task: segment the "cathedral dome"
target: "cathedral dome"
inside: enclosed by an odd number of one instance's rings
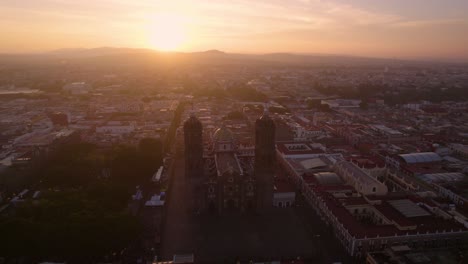
[[[234,140],[234,136],[233,132],[223,125],[223,126],[219,128],[215,131],[213,135],[213,139],[215,142],[224,141],[228,141],[230,142]]]

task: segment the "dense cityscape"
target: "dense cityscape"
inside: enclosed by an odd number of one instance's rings
[[[253,55],[230,54],[215,50],[196,53],[160,53],[147,50],[102,48],[85,50],[64,50],[42,55],[2,55],[0,62],[0,231],[0,263],[405,263],[465,263],[468,252],[468,66],[461,64],[350,57],[281,54]]]

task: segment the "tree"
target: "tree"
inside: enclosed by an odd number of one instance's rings
[[[263,102],[267,99],[266,95],[262,93],[251,87],[247,86],[243,84],[238,85],[232,86],[227,89],[228,94],[232,96],[234,98],[239,100],[250,101]]]
[[[161,165],[163,156],[163,146],[161,140],[152,138],[144,138],[140,140],[138,149],[141,159],[143,159],[143,162],[147,164],[147,165],[156,169]]]
[[[171,145],[175,138],[176,131],[181,121],[182,115],[183,114],[186,102],[181,102],[177,107],[174,114],[174,117],[165,137],[164,148],[164,152],[170,151],[169,150]]]
[[[54,191],[44,192],[40,200],[34,202],[25,202],[17,207],[15,217],[0,218],[0,233],[5,237],[10,238],[0,240],[0,255],[11,257],[16,256],[39,257],[46,257],[55,256],[65,260],[70,259],[76,260],[81,257],[101,257],[112,252],[120,251],[129,244],[132,239],[137,236],[142,228],[136,218],[122,212],[127,200],[117,199],[115,190],[109,187],[99,186],[99,192],[95,195],[90,193],[89,189],[62,191],[58,192]]]

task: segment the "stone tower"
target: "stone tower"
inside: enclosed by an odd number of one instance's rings
[[[184,134],[185,156],[185,174],[187,178],[192,179],[202,178],[203,174],[203,146],[202,129],[202,125],[200,121],[196,118],[194,114],[191,114],[189,118],[184,122]]]
[[[272,207],[273,199],[274,178],[276,158],[275,139],[275,130],[276,128],[273,120],[269,116],[266,110],[262,116],[256,120],[255,127],[255,159],[254,172],[257,184],[257,206],[259,211],[265,211]]]

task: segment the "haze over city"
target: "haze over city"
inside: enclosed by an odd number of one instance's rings
[[[468,263],[468,19],[468,0],[197,0],[0,0],[0,264],[323,264],[453,264]]]
[[[107,0],[100,1],[28,0],[21,1],[4,0],[0,6],[1,37],[0,52],[7,53],[41,52],[65,48],[91,48],[105,46],[118,47],[147,48],[166,51],[182,51],[189,52],[216,49],[232,53],[262,53],[283,52],[336,54],[371,57],[434,59],[464,61],[468,60],[468,22],[466,16],[468,2],[462,0],[440,1],[436,0],[394,1],[378,1],[362,0],[352,1],[338,0],[326,1],[312,0],[208,1],[204,0],[194,1],[175,0],[171,1],[141,1]]]

